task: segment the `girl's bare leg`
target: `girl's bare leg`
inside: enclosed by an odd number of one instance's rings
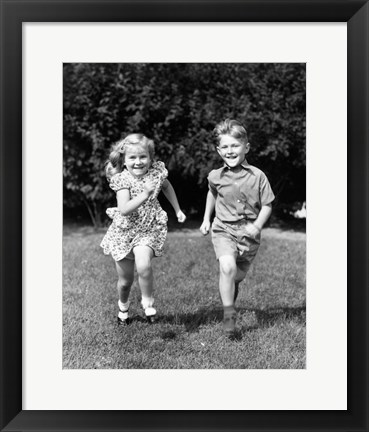
[[[128,301],[131,288],[134,278],[134,261],[130,259],[123,259],[116,262],[116,269],[118,274],[118,278],[117,287],[119,299],[121,303],[127,303]]]
[[[135,256],[135,260],[142,297],[141,304],[145,311],[146,316],[150,322],[154,322],[154,316],[156,315],[156,311],[153,307],[154,300],[153,296],[154,286],[152,265],[153,251],[150,247],[146,246],[136,246],[133,251]]]
[[[128,312],[130,303],[129,300],[129,296],[131,288],[134,278],[134,261],[127,258],[116,262],[116,267],[118,275],[117,289],[119,298],[118,303],[119,310],[118,317],[118,325],[129,324],[129,312]]]
[[[153,251],[150,247],[146,246],[136,246],[133,251],[135,256],[136,269],[137,269],[139,284],[141,291],[143,297],[152,297],[153,293],[153,274],[151,262],[153,257]]]

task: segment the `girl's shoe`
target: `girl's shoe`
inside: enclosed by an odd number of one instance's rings
[[[117,319],[118,325],[127,325],[130,323],[129,314],[128,316],[128,311],[125,312],[119,311]]]
[[[152,307],[148,307],[144,310],[146,318],[146,319],[150,324],[156,322],[156,309]]]
[[[119,310],[117,319],[118,325],[128,325],[130,322],[128,310],[129,310],[129,302],[125,304],[124,304],[119,301],[118,300],[118,304]]]
[[[156,310],[153,306],[154,300],[152,297],[146,298],[148,297],[143,297],[141,301],[141,304],[144,310],[145,315],[148,322],[153,324],[156,320]]]

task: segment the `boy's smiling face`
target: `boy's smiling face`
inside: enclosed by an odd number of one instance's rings
[[[222,135],[219,142],[219,146],[217,147],[217,151],[224,161],[230,168],[234,168],[238,166],[244,162],[246,154],[248,153],[250,147],[249,143],[245,143],[240,140],[229,135]]]

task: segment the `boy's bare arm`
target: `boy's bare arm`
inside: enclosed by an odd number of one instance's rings
[[[200,231],[201,231],[203,235],[207,235],[209,232],[211,223],[210,220],[214,210],[215,206],[215,198],[212,193],[209,190],[207,195],[206,202],[206,203],[203,221],[202,225],[200,227]]]
[[[263,205],[256,220],[253,223],[260,232],[269,218],[271,214],[272,210],[272,205],[270,204],[266,205]]]
[[[172,206],[174,210],[179,222],[183,223],[186,219],[186,217],[180,208],[176,194],[173,187],[167,178],[163,183],[162,190],[163,193],[168,200]]]
[[[257,218],[254,222],[250,223],[247,224],[245,229],[248,234],[249,235],[254,238],[260,233],[264,225],[270,216],[272,211],[272,207],[271,204],[270,204],[262,206],[262,207]]]

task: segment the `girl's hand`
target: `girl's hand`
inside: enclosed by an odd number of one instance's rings
[[[256,237],[261,231],[255,224],[250,222],[250,223],[247,224],[245,228],[247,235],[252,238],[255,239]]]
[[[200,230],[203,235],[207,235],[209,232],[211,224],[210,221],[206,220],[205,220],[200,227]]]
[[[156,187],[156,183],[155,182],[151,180],[147,180],[144,184],[144,192],[146,195],[148,197],[154,193]]]
[[[183,223],[185,222],[186,218],[185,214],[180,210],[179,210],[176,215],[178,220],[178,222]]]

